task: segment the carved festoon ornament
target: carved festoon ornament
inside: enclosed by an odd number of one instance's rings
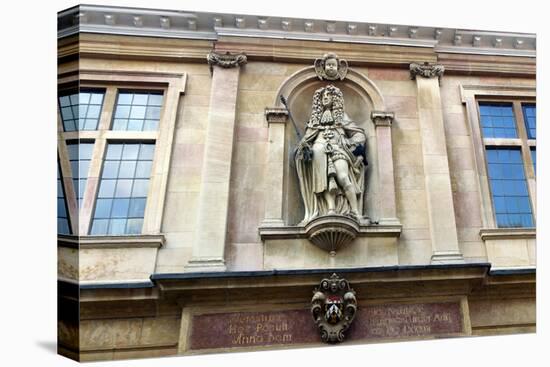
[[[315,71],[317,75],[320,80],[327,80],[331,81],[338,80],[342,80],[346,77],[348,69],[348,65],[347,61],[343,59],[339,59],[337,55],[333,53],[327,53],[321,58],[316,59],[314,63]]]
[[[238,67],[241,65],[246,64],[247,60],[247,56],[243,53],[235,54],[231,54],[228,52],[222,54],[212,51],[207,56],[207,61],[209,65],[211,73],[213,72],[213,66],[217,65],[224,68]]]
[[[431,64],[425,61],[424,64],[411,63],[409,68],[410,70],[411,79],[414,80],[417,75],[422,77],[427,78],[437,77],[440,83],[445,69],[443,65]]]
[[[356,314],[357,308],[357,303],[355,291],[350,286],[347,280],[340,278],[337,274],[333,274],[330,278],[323,279],[318,287],[314,291],[311,303],[311,313],[315,323],[319,329],[322,341],[329,343],[335,343],[344,341],[344,333],[350,326]]]
[[[305,211],[301,224],[305,225],[317,217],[329,215],[336,215],[345,216],[359,222],[363,219],[362,208],[366,162],[365,152],[366,132],[346,116],[344,106],[343,92],[332,84],[314,91],[311,115],[305,127],[305,132],[298,145],[295,152],[295,163]]]

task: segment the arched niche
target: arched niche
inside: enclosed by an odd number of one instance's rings
[[[389,191],[386,180],[380,174],[380,164],[389,160],[391,164],[391,185],[392,199],[395,203],[393,180],[393,169],[391,153],[391,132],[381,135],[377,124],[372,120],[373,112],[385,111],[385,104],[383,96],[377,86],[362,73],[349,69],[345,79],[333,81],[319,80],[312,65],[298,71],[284,81],[278,90],[272,107],[266,110],[270,133],[269,173],[270,188],[269,202],[266,206],[266,214],[263,226],[278,226],[285,227],[294,226],[302,220],[304,212],[293,156],[296,145],[299,139],[290,118],[280,118],[284,113],[284,107],[280,99],[281,95],[287,98],[289,108],[300,134],[303,135],[305,125],[310,117],[313,93],[319,88],[332,84],[341,89],[344,95],[345,111],[349,118],[365,130],[367,137],[367,159],[369,163],[366,173],[364,202],[362,211],[364,216],[374,220],[389,216],[379,210],[382,198],[389,195],[380,195],[381,191]],[[390,141],[380,145],[381,136]],[[270,118],[270,113],[277,114],[278,118]],[[381,184],[385,184],[385,189],[381,190]],[[382,151],[385,157],[379,155],[383,146]],[[388,153],[387,144],[390,148]]]

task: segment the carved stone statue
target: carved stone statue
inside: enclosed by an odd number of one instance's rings
[[[314,291],[311,303],[311,313],[316,324],[321,334],[321,338],[324,342],[331,343],[342,342],[344,339],[344,332],[348,329],[356,315],[357,307],[357,303],[355,291],[350,286],[348,281],[334,274],[329,278],[323,279],[318,287]]]
[[[346,76],[348,69],[348,65],[347,61],[343,59],[339,59],[337,55],[333,53],[327,53],[322,58],[316,59],[314,63],[315,71],[317,75],[320,80],[328,80],[332,81],[337,80],[343,80]]]
[[[344,111],[344,100],[342,91],[333,85],[329,85],[314,92],[311,116],[307,123],[304,135],[297,147],[295,157],[295,162],[305,209],[305,213],[301,224],[306,224],[314,218],[325,215],[334,215],[349,216],[358,221],[361,219],[364,186],[365,166],[366,162],[364,157],[366,137],[365,131],[348,118]]]

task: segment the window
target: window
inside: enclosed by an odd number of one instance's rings
[[[478,100],[479,120],[484,148],[487,167],[487,176],[492,199],[493,214],[496,227],[502,228],[525,227],[534,227],[534,220],[533,211],[528,179],[534,178],[535,164],[536,110],[534,104],[518,101],[510,101]]]
[[[531,148],[530,150],[532,162],[533,162],[533,167],[536,175],[536,148]]]
[[[133,92],[123,91],[118,94],[112,129],[115,130],[138,131],[157,131],[160,118],[160,114],[163,97],[162,94],[157,93],[139,92]]]
[[[533,227],[531,205],[530,207],[528,190],[525,178],[523,162],[522,163],[521,152],[518,148],[501,148],[487,147],[486,150],[488,170],[494,204],[497,223],[498,227]]]
[[[82,91],[79,93],[75,93],[63,95],[59,97],[59,103],[64,131],[93,130],[97,130],[98,123],[100,118],[100,114],[103,102],[104,93],[99,91]]]
[[[526,126],[527,131],[527,135],[529,139],[536,139],[536,106],[531,104],[524,104],[523,107],[523,113],[524,119]]]
[[[79,208],[81,208],[82,201],[86,187],[89,168],[92,157],[94,142],[68,142],[67,145],[73,180],[74,189],[77,199]]]
[[[154,144],[113,143],[108,145],[104,162],[91,231],[91,235],[104,235],[137,234],[141,233],[154,151]]]
[[[514,115],[512,105],[511,103],[503,104],[489,104],[485,103],[480,105],[480,120],[481,120],[483,136],[487,138],[517,138],[517,132],[514,119]]]
[[[65,194],[61,177],[60,170],[58,164],[57,171],[57,222],[58,234],[70,234],[71,232],[69,223],[69,219],[66,201],[65,198]]]
[[[59,79],[58,119],[58,151],[60,170],[59,175],[71,176],[58,180],[58,198],[64,197],[66,204],[59,208],[60,227],[71,230],[73,235],[84,236],[92,235],[107,236],[97,241],[113,241],[108,236],[129,235],[160,234],[176,120],[180,99],[185,89],[186,73],[143,72],[138,75],[134,72],[97,69],[80,69],[78,74],[66,75]]]

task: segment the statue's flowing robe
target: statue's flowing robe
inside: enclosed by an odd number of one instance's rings
[[[296,151],[295,162],[305,211],[302,225],[319,216],[328,214],[328,206],[322,194],[329,188],[328,167],[328,154],[314,145],[316,138],[323,130],[322,125],[312,126],[308,125],[301,143],[306,143],[312,148],[313,156],[311,161],[304,161],[300,150]],[[362,213],[363,201],[365,163],[361,157],[356,157],[345,144],[338,144],[338,150],[343,153],[348,164],[348,176],[357,195],[359,213]],[[334,130],[349,141],[359,145],[365,144],[366,138],[364,131],[351,121],[347,121],[343,124],[337,125]],[[335,213],[346,215],[352,212],[342,187],[338,187],[335,200]]]

